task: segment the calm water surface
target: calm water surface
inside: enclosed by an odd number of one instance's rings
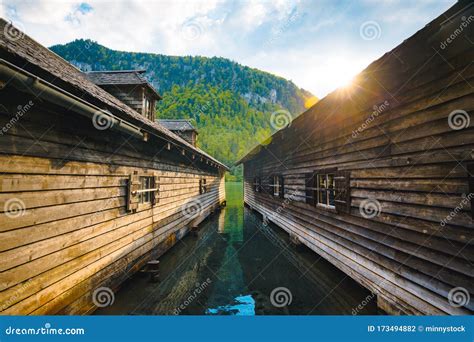
[[[146,276],[138,274],[127,281],[117,293],[113,305],[96,311],[96,314],[133,315],[171,315],[175,314],[200,315],[260,315],[291,314],[295,315],[350,314],[370,293],[326,261],[305,247],[295,247],[291,245],[287,233],[276,227],[262,228],[261,217],[243,206],[242,183],[226,183],[227,207],[203,223],[196,237],[190,236],[186,237],[160,258],[160,273],[159,282],[151,283]],[[372,299],[358,314],[377,314],[375,299]]]

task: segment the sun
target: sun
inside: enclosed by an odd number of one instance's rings
[[[332,78],[334,83],[336,87],[334,88],[350,88],[353,82],[355,76],[358,71],[356,67],[349,64],[350,65],[339,65],[339,67],[335,67],[332,72]]]
[[[333,56],[315,70],[315,75],[314,80],[320,84],[324,83],[324,89],[329,93],[337,89],[345,90],[349,90],[353,89],[355,76],[362,71],[364,67],[364,62],[360,60],[353,60],[349,57]]]

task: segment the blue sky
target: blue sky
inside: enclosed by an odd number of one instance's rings
[[[0,0],[0,16],[10,20],[39,42],[47,46],[59,43],[65,43],[77,38],[90,38],[112,49],[179,55],[221,56],[289,79],[320,97],[346,83],[372,61],[391,49],[413,34],[454,4],[456,0],[420,0],[416,1],[378,0],[338,1],[315,0],[231,1],[227,0],[189,1],[87,0],[83,1],[53,0]]]

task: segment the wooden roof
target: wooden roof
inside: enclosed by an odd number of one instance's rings
[[[88,78],[95,84],[100,85],[105,85],[122,84],[120,85],[132,84],[136,85],[148,83],[144,76],[145,70],[112,70],[108,71],[91,71],[85,73]]]
[[[193,131],[197,132],[197,131],[189,120],[185,119],[158,119],[157,121],[163,126],[167,128],[172,131]]]
[[[229,168],[219,161],[172,132],[158,123],[152,121],[141,115],[112,95],[89,80],[81,71],[65,60],[21,31],[12,38],[6,36],[5,32],[9,32],[9,27],[5,27],[10,24],[0,17],[0,57],[21,68],[44,79],[50,83],[74,95],[110,111],[115,115],[136,125],[145,131],[162,138],[168,141],[198,154],[216,163],[227,170]]]
[[[97,85],[101,86],[105,86],[130,85],[134,86],[141,85],[147,87],[150,91],[157,99],[161,99],[161,97],[154,87],[150,84],[144,76],[145,70],[111,70],[107,71],[94,71],[86,72],[85,74],[90,81]]]

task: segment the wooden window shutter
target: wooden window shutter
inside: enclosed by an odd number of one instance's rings
[[[201,178],[199,181],[199,193],[202,194],[207,193],[207,185],[206,180],[205,178]]]
[[[316,179],[316,174],[314,173],[306,173],[305,176],[305,195],[306,203],[313,205],[315,205],[315,189],[314,191]]]
[[[350,171],[335,171],[334,174],[335,199],[335,207],[337,212],[350,213],[351,209],[351,204],[350,181]]]
[[[257,184],[256,188],[256,192],[262,192],[262,181],[261,177],[256,177]]]
[[[152,192],[151,197],[151,202],[153,206],[157,204],[159,200],[159,190],[156,190]],[[152,188],[157,189],[159,189],[159,177],[157,176],[153,176],[152,183]]]
[[[267,178],[263,177],[261,180],[261,187],[262,193],[268,193],[268,186],[269,188],[268,184],[269,180]]]
[[[283,199],[284,197],[284,177],[280,175],[279,178],[280,189],[279,190],[279,197]]]
[[[271,182],[272,182],[270,178],[269,177],[265,177],[262,184],[263,192],[267,194],[270,194],[271,192]]]
[[[136,211],[138,207],[139,199],[138,193],[136,193],[140,188],[141,183],[139,177],[138,172],[135,171],[129,176],[128,185],[127,209],[127,211],[131,212],[135,212]]]
[[[471,218],[474,219],[474,198],[472,197],[474,193],[474,163],[469,163],[468,165],[467,163],[468,177],[468,187],[469,191],[468,198],[470,198],[471,210]]]

